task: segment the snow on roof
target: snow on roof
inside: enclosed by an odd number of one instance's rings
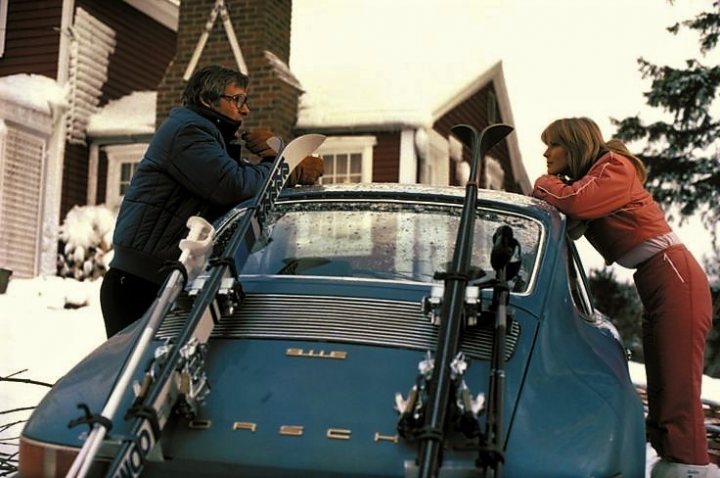
[[[263,52],[266,59],[267,59],[273,70],[282,80],[299,90],[302,90],[302,86],[292,72],[286,63],[270,51],[267,50]]]
[[[463,18],[463,8],[475,8],[459,0],[448,0],[448,5],[426,0],[368,0],[361,2],[330,2],[319,0],[306,0],[293,3],[291,53],[290,66],[306,93],[300,97],[298,127],[306,128],[395,124],[422,127],[431,126],[441,108],[495,65],[499,59],[493,52],[489,42],[468,42],[467,20]],[[437,22],[437,8],[452,8],[457,3],[456,25]],[[491,21],[492,7],[487,7],[483,17]],[[480,34],[482,24],[473,26]]]
[[[88,125],[87,132],[89,136],[98,137],[124,135],[131,135],[152,134],[155,130],[155,119],[157,92],[153,91],[136,91],[119,99],[111,101],[91,117]]]
[[[9,101],[44,113],[51,114],[51,108],[58,106],[67,107],[66,92],[66,88],[60,85],[53,79],[42,75],[32,74],[16,74],[11,76],[0,77],[0,99],[5,99]]]

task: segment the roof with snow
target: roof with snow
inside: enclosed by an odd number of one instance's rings
[[[43,113],[50,114],[53,107],[67,107],[66,93],[66,89],[60,86],[55,80],[45,76],[36,74],[16,74],[11,76],[0,77],[0,98],[26,107]]]
[[[493,54],[489,43],[481,46],[469,43],[461,8],[457,8],[458,25],[436,23],[438,2],[399,0],[389,2],[385,0],[366,0],[362,2],[331,2],[319,0],[293,1],[292,35],[290,67],[305,91],[300,100],[298,127],[305,129],[328,127],[350,127],[386,125],[420,127],[428,127],[451,107],[471,88],[479,89],[492,79],[485,74],[499,64],[499,58]],[[462,7],[462,2],[449,0],[439,8]],[[479,32],[482,25],[475,25]]]
[[[153,91],[136,91],[117,100],[111,101],[90,118],[87,130],[88,136],[99,137],[152,134],[155,130],[155,119],[157,92]]]

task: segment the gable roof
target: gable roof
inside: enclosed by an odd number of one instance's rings
[[[502,76],[499,60],[490,47],[482,48],[467,44],[467,31],[457,32],[453,25],[437,23],[437,9],[447,7],[438,2],[423,0],[365,0],[361,2],[331,2],[319,0],[298,0],[293,3],[292,36],[290,66],[305,91],[300,100],[298,127],[302,129],[329,127],[428,127],[443,114],[489,82]],[[510,109],[506,97],[498,99],[505,102]]]

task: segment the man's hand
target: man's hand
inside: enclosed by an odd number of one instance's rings
[[[262,158],[271,158],[276,156],[277,152],[272,149],[267,143],[267,140],[274,135],[269,129],[255,129],[242,133],[241,137],[245,142],[245,147],[252,153]]]
[[[296,185],[312,185],[324,174],[324,164],[322,159],[316,156],[306,156],[290,173],[287,182],[287,187],[293,187]]]

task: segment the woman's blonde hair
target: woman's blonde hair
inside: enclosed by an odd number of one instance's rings
[[[641,160],[631,153],[622,141],[615,139],[605,142],[599,127],[593,120],[585,117],[565,118],[556,120],[546,127],[541,136],[542,141],[547,145],[562,145],[568,152],[569,177],[575,181],[585,175],[593,165],[604,153],[611,151],[626,157],[631,160],[636,169],[641,182],[645,181],[647,175],[645,167]]]

